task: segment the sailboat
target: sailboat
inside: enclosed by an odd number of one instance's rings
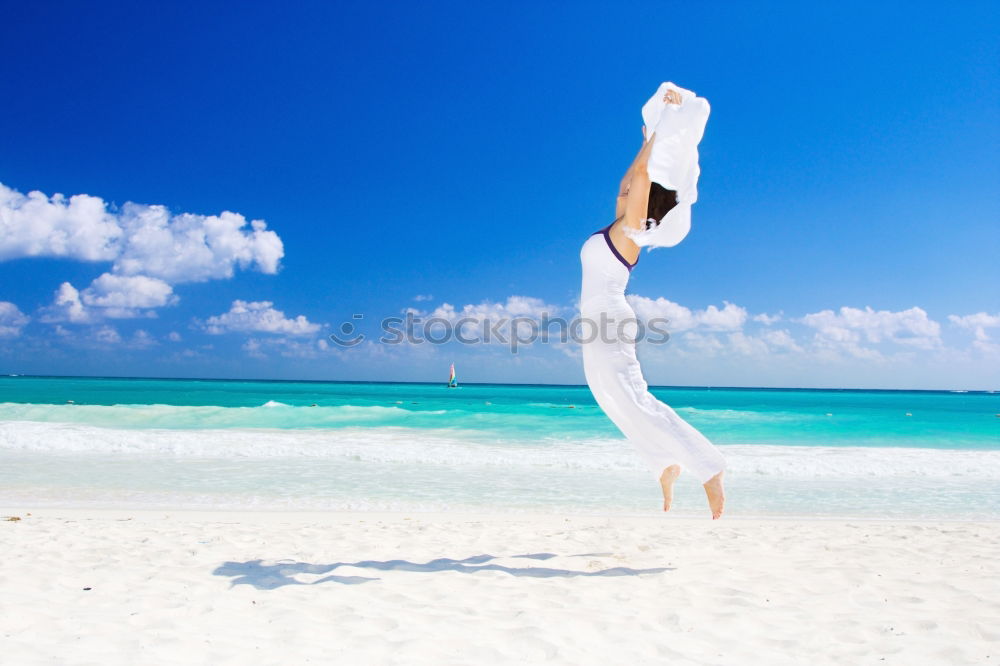
[[[457,388],[457,378],[454,364],[453,362],[450,366],[449,378],[448,383],[448,388]]]

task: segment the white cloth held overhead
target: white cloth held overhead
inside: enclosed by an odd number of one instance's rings
[[[643,231],[625,230],[630,237],[638,246],[671,247],[682,241],[690,230],[691,207],[697,200],[697,183],[700,173],[698,149],[710,111],[709,102],[691,91],[679,87],[670,82],[664,82],[641,109],[647,137],[655,136],[647,167],[651,181],[677,193],[677,203],[660,222],[658,226]],[[681,96],[681,105],[665,103],[664,96],[671,89]]]

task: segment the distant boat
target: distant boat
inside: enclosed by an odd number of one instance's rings
[[[449,378],[448,383],[448,388],[457,388],[457,378],[454,364],[453,362],[450,366]]]

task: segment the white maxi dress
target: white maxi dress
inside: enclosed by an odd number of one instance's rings
[[[613,246],[608,228],[591,235],[581,249],[582,281],[580,308],[583,320],[591,323],[583,330],[582,351],[586,380],[598,404],[632,444],[658,480],[665,467],[678,464],[704,483],[726,468],[720,451],[702,434],[649,392],[636,355],[636,316],[626,299],[625,292],[632,267]],[[690,227],[690,205],[696,196],[697,173],[691,174],[690,168],[698,169],[696,148],[708,116],[708,103],[689,92],[665,82],[643,110],[648,133],[651,125],[646,109],[664,96],[667,87],[679,90],[684,101],[678,111],[666,109],[667,118],[654,125],[657,140],[651,152],[649,172],[652,180],[678,192],[678,203],[655,228],[632,237],[641,246],[671,246],[681,241]],[[654,157],[657,164],[675,167],[672,175],[668,169],[653,173]],[[693,112],[684,114],[684,104],[692,104]],[[683,205],[682,214],[671,217]],[[687,152],[691,149],[695,151],[694,160]]]

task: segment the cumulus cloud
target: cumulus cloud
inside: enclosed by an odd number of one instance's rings
[[[704,334],[692,331],[688,331],[680,338],[686,347],[702,355],[709,356],[714,356],[724,351],[725,347],[721,341],[714,335],[710,334]]]
[[[285,337],[274,337],[270,338],[250,338],[242,345],[242,349],[251,357],[261,359],[267,358],[270,353],[275,352],[284,357],[293,358],[317,358],[328,353],[331,348],[330,344],[324,339],[305,340]]]
[[[667,319],[667,328],[673,333],[699,329],[706,331],[736,331],[741,330],[749,317],[746,308],[724,301],[722,309],[712,305],[702,310],[693,310],[664,298],[652,299],[637,295],[629,295],[628,300],[639,319],[647,322],[653,318]]]
[[[240,214],[226,211],[218,215],[172,214],[165,206],[128,203],[113,211],[101,198],[82,194],[67,198],[59,193],[49,197],[37,190],[24,195],[0,183],[0,261],[26,257],[55,257],[89,261],[110,261],[110,269],[81,291],[65,282],[44,314],[45,321],[86,322],[104,317],[119,318],[151,316],[151,310],[178,302],[171,285],[231,278],[237,269],[254,269],[266,274],[277,273],[284,250],[282,240],[260,220],[249,221]]]
[[[123,231],[119,253],[113,265],[113,272],[125,275],[146,275],[156,277],[171,283],[196,282],[232,277],[236,268],[254,268],[266,274],[275,274],[284,253],[282,241],[275,232],[267,230],[264,221],[254,220],[248,224],[245,216],[226,211],[218,215],[172,214],[163,206],[126,203],[118,219]]]
[[[87,261],[109,261],[115,259],[120,251],[119,245],[123,232],[115,215],[109,212],[102,198],[81,194],[67,198],[58,193],[50,197],[36,190],[25,195],[0,183],[0,261],[23,257],[47,256],[72,258]]]
[[[746,308],[724,301],[723,307],[709,306],[703,309],[692,309],[663,298],[652,299],[632,294],[628,299],[638,318],[647,322],[654,318],[665,318],[674,343],[668,350],[681,355],[712,357],[731,355],[762,357],[776,354],[801,356],[805,359],[828,361],[849,358],[884,361],[888,354],[905,354],[900,349],[943,350],[940,325],[919,307],[896,311],[843,307],[836,311],[824,310],[796,318],[786,318],[783,313],[748,316]],[[980,313],[966,318],[952,317],[953,322],[982,334],[981,327],[995,325],[1000,318]],[[774,324],[783,319],[794,325],[790,328],[775,329]],[[985,350],[992,343],[984,342],[974,345]]]
[[[432,320],[439,320],[458,327],[454,332],[468,340],[478,340],[506,345],[515,334],[512,328],[516,327],[518,336],[529,336],[529,330],[550,332],[554,338],[560,335],[554,326],[550,330],[545,321],[562,315],[564,308],[533,297],[514,295],[501,302],[485,301],[475,304],[467,304],[458,308],[446,302],[429,312],[408,308],[407,312],[424,318],[425,324]],[[425,326],[428,337],[443,336],[444,332],[432,326]]]
[[[771,350],[766,341],[760,337],[748,335],[741,331],[726,334],[728,349],[733,352],[747,356],[761,356],[769,354]]]
[[[761,333],[759,337],[772,349],[793,352],[799,352],[803,350],[786,328],[779,330],[768,330]]]
[[[131,348],[143,349],[155,346],[159,344],[154,337],[145,330],[139,329],[134,332],[128,343]]]
[[[303,314],[293,318],[286,318],[283,312],[273,307],[273,302],[267,301],[250,302],[235,300],[228,312],[209,318],[205,323],[204,327],[207,332],[213,334],[220,334],[228,332],[257,332],[298,336],[312,335],[320,330],[321,325],[310,322]]]
[[[993,315],[983,312],[962,316],[954,315],[949,315],[948,318],[953,325],[972,331],[978,341],[986,341],[990,339],[989,333],[988,335],[985,329],[992,328],[1000,328],[1000,313]]]
[[[42,309],[41,320],[47,322],[93,323],[103,318],[122,318],[155,317],[154,308],[175,304],[178,300],[169,284],[158,279],[145,276],[121,276],[105,273],[93,281],[91,285],[82,291],[77,290],[72,284],[64,281],[55,292],[52,305]]]
[[[469,318],[479,321],[495,321],[520,317],[540,318],[544,315],[553,316],[563,309],[558,306],[546,303],[541,299],[531,297],[514,295],[509,297],[503,302],[483,301],[477,304],[468,304],[459,309],[445,302],[426,316],[455,321],[464,318]]]
[[[162,280],[141,275],[124,276],[105,273],[93,281],[91,285],[81,293],[81,299],[84,305],[95,308],[103,308],[105,316],[120,318],[140,316],[140,311],[145,308],[156,308],[175,304],[178,299],[173,293],[172,287]]]
[[[749,334],[741,330],[725,332],[698,331],[694,330],[685,332],[675,339],[679,346],[675,348],[677,353],[688,356],[714,357],[734,354],[744,356],[762,357],[774,354],[784,354],[799,353],[804,351],[787,330],[766,330],[758,335]]]
[[[63,282],[56,291],[52,305],[42,310],[40,318],[42,322],[53,323],[59,322],[86,323],[93,321],[94,316],[83,304],[79,291],[68,282]],[[64,330],[61,326],[57,328]]]
[[[856,348],[860,342],[875,343],[891,342],[923,349],[930,349],[940,345],[940,325],[931,319],[923,309],[915,307],[900,311],[874,310],[870,307],[859,309],[844,306],[837,311],[827,310],[805,315],[798,321],[816,330],[817,341],[841,345],[847,348]]]
[[[274,274],[284,253],[282,240],[260,220],[248,221],[239,213],[225,212],[218,215],[173,214],[164,206],[127,203],[118,211],[112,211],[100,197],[81,194],[67,198],[58,193],[50,197],[36,190],[24,195],[0,183],[0,260],[28,257],[63,257],[86,261],[113,261],[112,273],[123,275],[144,275],[158,278],[173,284],[231,277],[236,268],[255,268],[264,273]]]
[[[662,347],[651,341],[645,343],[645,353],[692,358],[746,358],[769,362],[843,364],[847,367],[859,361],[898,364],[914,363],[916,349],[934,354],[920,357],[926,361],[964,352],[947,348],[941,338],[941,325],[918,306],[897,311],[845,306],[838,309],[823,310],[799,316],[791,316],[781,312],[752,315],[742,306],[726,301],[720,306],[693,308],[665,299],[630,295],[628,299],[638,318],[648,323],[653,318],[667,318],[671,341]],[[429,319],[438,318],[454,324],[465,318],[472,328],[462,333],[472,339],[484,329],[482,325],[522,317],[541,323],[544,315],[574,317],[573,309],[547,303],[541,299],[514,295],[505,301],[488,301],[456,307],[447,303],[429,311],[407,308],[407,312]],[[977,337],[970,348],[992,355],[1000,355],[1000,346],[989,339],[990,332],[1000,329],[1000,314],[977,313],[972,315],[950,317],[952,324],[971,330]],[[556,349],[574,356],[575,346],[557,345]],[[511,328],[507,326],[497,329],[509,338]]]
[[[781,313],[774,315],[769,315],[765,313],[761,313],[754,316],[752,318],[753,321],[761,323],[766,326],[770,326],[783,318]]]
[[[116,328],[106,325],[93,330],[91,338],[96,342],[108,345],[116,345],[122,342],[122,338]]]
[[[78,348],[104,350],[144,350],[159,344],[152,335],[146,331],[141,329],[136,330],[130,335],[123,335],[113,326],[106,324],[101,324],[74,331],[70,331],[59,325],[55,325],[55,332],[65,343]]]
[[[242,346],[243,351],[247,352],[247,355],[252,357],[262,359],[267,357],[263,350],[263,345],[260,340],[251,338],[246,341]]]
[[[19,310],[19,308],[13,303],[4,301],[0,301],[0,338],[11,338],[19,336],[23,327],[29,323],[30,318]]]
[[[962,316],[954,315],[949,315],[949,321],[954,325],[972,331],[975,338],[972,344],[974,348],[987,355],[1000,356],[1000,345],[992,341],[991,336],[987,333],[987,329],[1000,328],[1000,313],[993,315],[983,312]]]

